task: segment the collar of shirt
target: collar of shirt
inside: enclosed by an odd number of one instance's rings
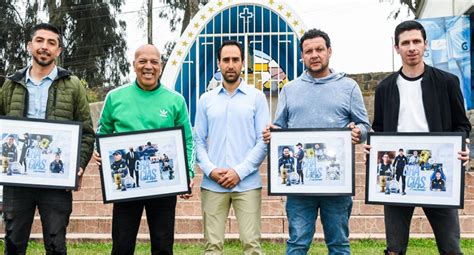
[[[31,66],[27,68],[26,74],[26,78],[25,80],[26,84],[31,84],[40,86],[43,85],[45,80],[48,79],[51,81],[54,81],[58,74],[58,70],[56,65],[49,74],[41,79],[42,80],[37,83],[35,82],[30,75]]]
[[[249,89],[247,84],[241,77],[240,79],[240,83],[239,85],[232,95],[229,96],[233,96],[239,92],[244,93],[242,94],[247,94]],[[227,94],[227,90],[226,90],[221,81],[221,84],[216,89],[217,93],[219,94],[223,93]]]

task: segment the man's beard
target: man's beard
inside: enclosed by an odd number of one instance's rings
[[[235,83],[240,77],[239,75],[235,75],[235,78],[231,79],[233,78],[227,78],[229,77],[223,74],[222,75],[223,79],[228,83]]]
[[[33,56],[34,61],[40,65],[41,66],[46,67],[50,65],[54,62],[54,59],[52,59],[49,61],[42,61],[38,58],[35,56]]]

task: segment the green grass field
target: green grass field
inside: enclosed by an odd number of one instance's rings
[[[111,248],[111,243],[68,243],[68,254],[84,255],[91,254],[110,254]],[[367,239],[351,242],[352,253],[361,255],[382,254],[385,246],[385,241]],[[438,254],[435,241],[432,239],[411,239],[409,245],[408,254],[412,255],[423,255]],[[202,254],[203,248],[203,244],[190,244],[176,243],[174,249],[174,253],[180,255],[187,255]],[[263,249],[266,254],[284,254],[285,248],[285,243],[279,243],[263,242]],[[232,241],[225,244],[224,254],[242,254],[241,250],[240,243],[236,241]],[[28,254],[44,254],[43,243],[31,241],[29,245],[28,250]],[[323,242],[315,242],[311,248],[309,254],[327,254],[327,250]],[[465,255],[474,255],[474,240],[462,240],[462,248]],[[138,243],[136,249],[136,254],[150,254],[150,245],[147,243]],[[3,251],[3,242],[0,242],[0,247]]]

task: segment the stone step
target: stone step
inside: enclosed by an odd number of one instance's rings
[[[72,216],[111,216],[113,204],[103,204],[102,201],[73,201],[73,209]],[[176,216],[199,216],[202,214],[201,209],[201,201],[197,200],[183,200],[179,199],[176,208]],[[285,198],[282,196],[280,200],[274,199],[270,200],[266,199],[262,200],[262,216],[278,216],[285,215]],[[373,205],[365,204],[364,200],[355,200],[353,202],[352,215],[383,215],[383,205]],[[465,203],[464,209],[459,210],[460,215],[474,215],[474,200],[466,200]],[[414,215],[422,215],[424,214],[421,208],[416,208]],[[233,215],[233,211],[231,207],[230,215]]]
[[[105,216],[103,217],[71,217],[68,229],[68,233],[80,234],[83,233],[91,233],[104,234],[111,233],[111,216]],[[365,216],[353,215],[350,220],[350,232],[356,234],[384,234],[384,223],[383,216]],[[203,233],[202,220],[201,216],[177,216],[175,224],[175,234],[199,234]],[[286,216],[266,216],[262,218],[262,233],[271,234],[286,233],[288,229],[288,222]],[[414,215],[412,221],[410,233],[419,234],[427,234],[432,232],[431,228],[428,221],[425,216],[419,215]],[[461,215],[460,220],[461,232],[465,234],[474,234],[474,216],[470,215]],[[226,233],[238,233],[238,224],[234,216],[230,216],[226,224]],[[39,217],[35,217],[32,229],[32,233],[41,233],[41,227]],[[139,233],[148,233],[148,229],[145,216],[143,217],[140,225]],[[322,233],[321,223],[319,217],[316,229],[317,233]],[[0,225],[1,231],[4,231],[3,221]]]

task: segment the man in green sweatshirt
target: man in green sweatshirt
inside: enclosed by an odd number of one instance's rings
[[[133,65],[137,77],[136,81],[108,92],[99,122],[97,134],[105,134],[183,126],[185,131],[185,136],[189,167],[191,179],[194,175],[191,162],[193,145],[191,129],[185,100],[180,94],[165,87],[160,82],[162,67],[160,53],[154,45],[143,45],[136,50]],[[112,237],[113,243],[112,254],[133,254],[143,209],[146,208],[146,212],[151,241],[151,254],[172,254],[174,235],[175,209],[177,200],[175,196],[156,198],[127,202],[115,203],[113,209]],[[96,152],[94,158],[101,160]],[[186,195],[182,198],[187,198],[191,195]]]

